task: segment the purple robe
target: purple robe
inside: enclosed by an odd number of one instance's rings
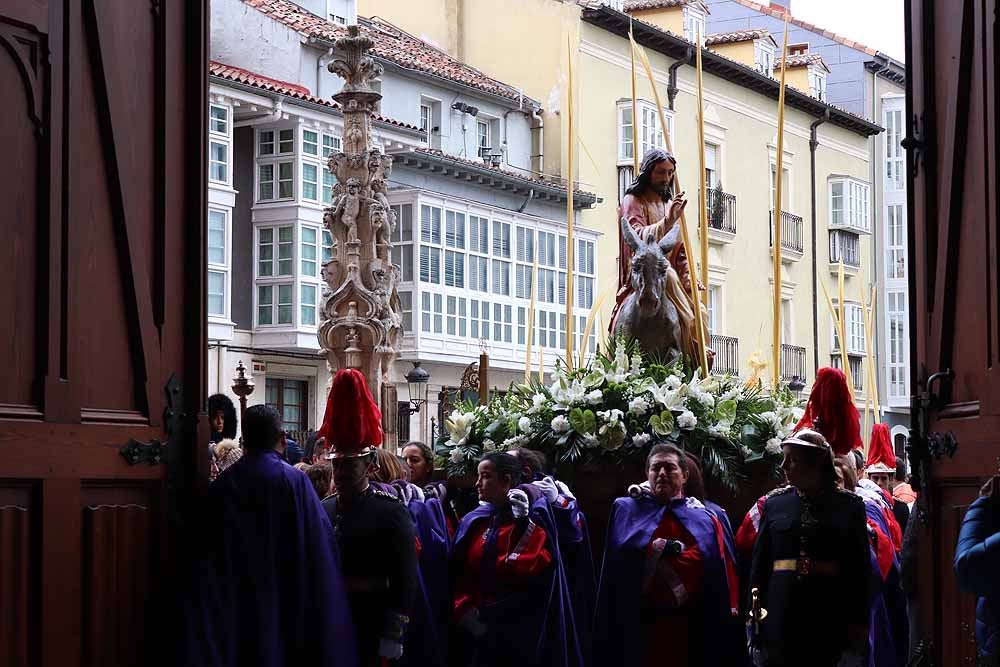
[[[480,610],[480,616],[489,629],[486,638],[469,651],[469,647],[461,647],[470,654],[464,655],[462,665],[517,665],[521,667],[583,667],[585,659],[579,643],[565,568],[558,542],[558,528],[547,502],[531,484],[518,487],[526,492],[530,498],[529,519],[546,531],[546,548],[552,556],[553,565],[546,574],[538,577],[531,590],[493,603]],[[497,510],[492,505],[480,505],[462,519],[456,531],[453,552],[462,554],[472,527],[483,521],[493,522],[497,517]],[[484,565],[482,585],[488,589],[493,587],[491,568]]]
[[[403,658],[398,662],[402,666],[438,667],[447,664],[447,633],[451,612],[451,601],[448,566],[451,546],[443,509],[437,498],[424,500],[414,499],[407,506],[414,523],[416,535],[420,543],[417,595],[414,604],[407,633]]]
[[[211,485],[202,516],[206,521],[200,557],[194,565],[193,586],[183,602],[182,664],[191,667],[282,667],[292,665],[322,665],[326,667],[356,667],[358,662],[353,629],[332,528],[307,475],[284,462],[275,450],[248,453],[224,472]]]
[[[909,631],[905,600],[900,583],[898,558],[893,557],[893,562],[884,581],[873,548],[871,557],[872,563],[872,584],[871,617],[869,631],[870,650],[869,667],[902,667],[906,664],[909,642]],[[874,522],[885,535],[889,535],[889,527],[884,513],[877,503],[865,500],[866,517]]]
[[[647,644],[642,613],[642,582],[648,546],[668,507],[645,495],[641,499],[616,498],[610,517],[598,593],[597,609],[594,627],[594,666],[645,665]],[[700,597],[687,610],[693,620],[689,654],[694,657],[691,666],[706,667],[727,664],[727,657],[738,653],[742,640],[732,629],[729,592],[726,572],[718,541],[713,514],[694,498],[672,500],[669,509],[694,539],[703,558],[704,576]],[[669,647],[664,647],[664,664],[669,664]]]

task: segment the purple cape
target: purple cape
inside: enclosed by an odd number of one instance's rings
[[[870,667],[902,667],[907,663],[909,631],[905,600],[900,583],[898,558],[894,557],[888,574],[883,581],[873,548],[871,555],[873,574],[870,589],[874,594],[871,602],[870,639],[871,651],[869,661]],[[866,516],[879,526],[885,535],[890,535],[886,518],[881,508],[872,502],[865,500]]]
[[[645,664],[647,641],[643,629],[645,625],[640,613],[642,580],[647,548],[668,507],[649,497],[616,499],[610,515],[599,587],[594,633],[594,667]],[[703,559],[704,567],[702,590],[698,601],[691,603],[689,610],[693,621],[690,643],[691,666],[702,667],[727,664],[727,657],[739,652],[741,638],[732,631],[728,587],[724,563],[721,557],[712,514],[698,500],[686,498],[671,501],[668,508],[695,540]],[[669,660],[669,648],[665,648],[664,660]]]
[[[438,667],[447,664],[447,631],[451,614],[451,601],[448,566],[451,546],[443,509],[437,498],[422,501],[414,499],[407,506],[414,523],[416,534],[421,546],[418,575],[418,588],[407,633],[403,658],[398,663],[402,666]]]
[[[185,595],[181,665],[215,667],[281,667],[289,665],[323,665],[335,667],[357,667],[355,640],[332,528],[307,475],[284,462],[275,451],[247,454],[212,482],[203,516],[206,520],[201,552],[192,577],[194,588]]]
[[[577,501],[569,499],[565,504],[556,503],[549,505],[558,535],[558,543],[564,565],[566,578],[571,598],[575,624],[581,651],[586,657],[590,655],[593,630],[593,617],[596,600],[596,579],[588,526],[584,514],[579,508]]]
[[[517,665],[521,667],[582,667],[585,660],[579,645],[565,569],[558,543],[557,527],[548,503],[529,485],[520,486],[532,499],[528,518],[546,531],[546,548],[552,556],[553,566],[533,583],[529,590],[508,596],[480,609],[481,620],[488,626],[487,636],[478,642],[465,665]],[[463,554],[470,529],[483,521],[493,523],[497,518],[497,511],[492,505],[480,505],[461,520],[454,537],[454,553]],[[490,567],[484,567],[482,585],[492,587]]]

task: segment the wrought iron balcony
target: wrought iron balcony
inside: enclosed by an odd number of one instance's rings
[[[737,210],[736,205],[736,196],[718,189],[707,189],[707,202],[708,224],[711,229],[720,231],[735,235],[737,231],[736,226]]]
[[[738,338],[712,334],[710,338],[710,346],[715,353],[712,373],[716,375],[726,375],[739,376],[739,342]]]
[[[858,234],[842,230],[834,230],[830,232],[830,264],[838,264],[842,260],[845,265],[850,267],[859,268],[861,264],[860,242]]]
[[[781,245],[783,250],[797,253],[801,255],[804,251],[803,228],[803,219],[799,216],[789,213],[785,211],[781,211],[780,217],[781,223]],[[769,243],[773,247],[774,234],[773,231],[773,211],[770,211],[770,217],[771,223],[769,227],[770,237]]]
[[[788,344],[781,344],[781,350],[780,363],[781,379],[787,382],[797,377],[804,381],[806,376],[806,348]]]

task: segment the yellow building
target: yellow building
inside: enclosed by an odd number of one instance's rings
[[[698,257],[698,186],[704,180],[709,186],[708,306],[718,371],[747,374],[751,355],[772,359],[772,290],[771,219],[776,151],[778,81],[775,35],[755,30],[708,38],[703,54],[704,74],[706,174],[699,173],[694,35],[704,30],[706,7],[700,0],[649,0],[627,3],[632,16],[614,8],[615,2],[582,4],[556,0],[500,0],[496,2],[360,0],[359,14],[382,16],[483,71],[521,88],[545,107],[543,131],[536,133],[535,169],[550,174],[565,174],[566,146],[565,108],[568,61],[573,63],[579,148],[574,171],[581,187],[601,195],[604,202],[582,215],[583,225],[601,233],[598,250],[605,327],[615,299],[618,246],[617,202],[632,176],[633,155],[664,143],[652,92],[642,68],[638,65],[636,128],[632,127],[629,28],[649,56],[678,162],[678,174],[690,202],[687,212],[694,257]],[[787,380],[796,375],[811,384],[816,368],[840,362],[822,286],[837,300],[836,262],[843,258],[847,267],[845,283],[850,364],[860,376],[865,352],[859,296],[869,277],[859,275],[873,249],[871,241],[869,140],[882,128],[823,101],[827,68],[817,53],[797,52],[788,57],[782,196],[782,376]]]

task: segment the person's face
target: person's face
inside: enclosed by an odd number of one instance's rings
[[[652,494],[656,498],[664,502],[668,501],[682,494],[684,485],[688,478],[688,474],[681,469],[676,453],[665,453],[657,454],[650,460],[647,475]]]
[[[225,424],[225,419],[223,410],[219,410],[214,413],[211,417],[210,421],[211,427],[213,432],[222,432]]]
[[[422,486],[430,481],[430,468],[419,447],[412,445],[404,448],[403,455],[409,469],[410,473],[411,482],[419,486]]]
[[[333,484],[340,493],[360,492],[367,486],[369,473],[374,464],[370,457],[352,457],[352,458],[331,459]]]
[[[511,487],[510,481],[507,477],[501,478],[498,474],[494,463],[490,461],[482,461],[478,467],[478,478],[476,484],[479,500],[497,505],[503,504]]]
[[[674,179],[675,165],[669,160],[663,160],[656,164],[651,173],[650,182],[651,186],[659,192],[665,192],[672,184]]]
[[[784,457],[782,463],[782,468],[786,475],[789,484],[803,490],[811,490],[820,487],[820,473],[813,459],[801,447],[790,445],[783,446]]]
[[[868,475],[870,479],[882,489],[891,492],[891,476],[887,473],[872,472]]]
[[[842,469],[840,465],[835,465],[835,469],[836,485],[838,489],[845,489],[845,481],[844,474]]]

